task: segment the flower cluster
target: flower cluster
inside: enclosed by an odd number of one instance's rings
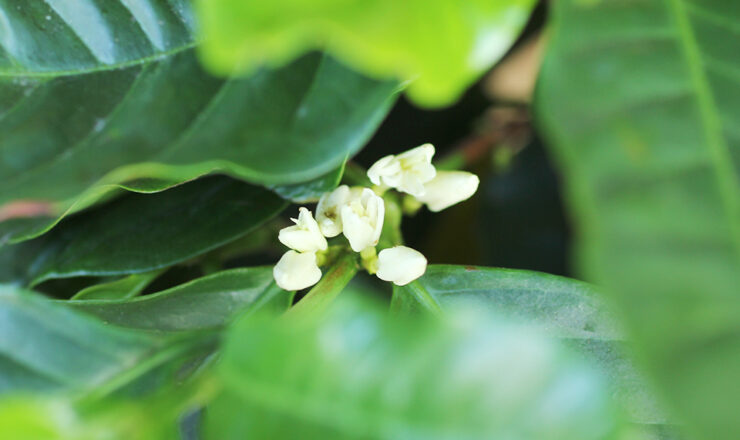
[[[307,208],[301,206],[297,219],[292,219],[295,225],[281,229],[278,239],[289,249],[274,267],[273,274],[277,284],[285,290],[299,290],[316,284],[321,278],[317,254],[328,249],[327,239],[343,234],[352,250],[373,261],[369,270],[383,280],[399,285],[405,285],[422,276],[426,269],[427,260],[420,252],[402,245],[381,250],[376,257],[375,248],[380,239],[385,215],[385,201],[381,195],[390,188],[414,197],[418,202],[426,204],[431,211],[437,212],[469,198],[476,192],[479,182],[478,177],[471,173],[460,171],[437,171],[431,161],[436,149],[430,144],[424,144],[401,154],[386,156],[377,161],[367,172],[369,180],[375,185],[374,189],[342,185],[323,195],[318,202],[315,219]]]

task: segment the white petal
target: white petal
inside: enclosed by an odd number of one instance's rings
[[[326,250],[328,245],[320,230],[319,226],[313,217],[310,211],[303,207],[299,208],[299,215],[298,219],[293,219],[296,225],[284,228],[279,233],[278,238],[280,242],[290,248],[300,252],[314,252],[320,250]]]
[[[430,163],[424,163],[414,167],[414,172],[417,177],[422,183],[426,183],[430,181],[435,177],[437,172],[435,167]]]
[[[316,210],[316,219],[322,234],[326,237],[334,237],[342,233],[341,207],[349,201],[351,192],[347,185],[341,185],[333,191],[323,194],[318,203]]]
[[[378,255],[378,269],[376,275],[382,280],[392,282],[397,285],[402,286],[407,284],[422,276],[426,270],[427,262],[426,258],[419,252],[413,249],[403,246],[397,246],[395,247],[382,250]]]
[[[273,276],[278,286],[285,290],[293,291],[303,289],[311,286],[317,283],[320,279],[322,274],[316,262],[316,254],[312,252],[300,253],[290,250],[284,254],[275,266],[273,270]]]
[[[386,156],[375,163],[367,173],[373,183],[377,185],[381,184],[418,197],[424,193],[423,184],[433,179],[436,174],[435,167],[430,163],[436,150],[432,144],[425,144],[395,156]]]
[[[388,155],[378,160],[368,169],[367,173],[368,177],[373,184],[377,185],[381,185],[381,178],[396,175],[401,169],[400,164],[393,155]]]
[[[343,233],[348,240],[352,249],[356,252],[360,252],[367,247],[373,245],[375,232],[373,227],[365,217],[359,214],[350,206],[345,206],[342,208],[343,228]]]
[[[439,171],[434,179],[424,185],[425,191],[423,195],[417,197],[418,200],[426,204],[431,211],[436,212],[440,211],[469,198],[475,193],[479,185],[479,178],[474,174],[462,171]]]
[[[416,147],[398,155],[397,157],[402,163],[405,162],[409,164],[418,163],[431,163],[432,158],[435,153],[435,148],[431,143],[427,143],[420,146]]]
[[[374,197],[370,203],[374,205],[374,228],[373,241],[372,246],[377,245],[381,234],[384,222],[385,206],[383,198],[374,194]]]
[[[425,192],[425,187],[423,183],[418,177],[412,174],[408,173],[403,176],[403,178],[397,186],[398,190],[416,197],[422,196]]]
[[[351,193],[354,198],[348,203],[342,207],[341,215],[343,224],[343,232],[350,243],[351,248],[356,252],[360,252],[370,246],[374,246],[378,241],[382,230],[385,211],[384,200],[368,188],[352,188]],[[360,190],[358,197],[358,190]]]

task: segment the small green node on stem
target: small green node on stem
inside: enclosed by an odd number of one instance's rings
[[[378,268],[378,258],[375,246],[370,246],[365,249],[360,253],[361,259],[361,265],[368,273],[372,275],[376,273]]]
[[[319,267],[330,266],[347,250],[347,247],[343,245],[333,245],[322,251],[317,251],[317,264]]]
[[[402,211],[404,215],[409,216],[413,216],[417,214],[419,210],[423,207],[423,203],[419,201],[416,197],[405,195],[402,200]]]

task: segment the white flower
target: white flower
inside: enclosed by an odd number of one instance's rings
[[[424,184],[434,178],[436,171],[431,161],[436,149],[430,144],[425,144],[395,156],[391,155],[381,158],[368,170],[367,174],[372,183],[376,185],[384,185],[415,196],[424,195]]]
[[[376,275],[382,280],[392,282],[397,285],[402,286],[411,282],[423,275],[426,269],[427,261],[425,257],[419,252],[413,249],[403,246],[398,246],[382,250],[378,255],[378,267]]]
[[[300,207],[298,219],[292,219],[295,224],[294,226],[287,227],[280,230],[278,238],[281,243],[294,250],[301,252],[314,252],[327,249],[327,242],[322,234],[316,221],[309,210],[304,207]]]
[[[479,185],[479,178],[474,174],[462,171],[439,171],[434,179],[425,184],[425,193],[421,196],[417,196],[418,200],[426,204],[431,211],[438,212],[471,197],[476,191]]]
[[[334,237],[340,234],[342,230],[341,208],[349,202],[353,191],[346,185],[341,185],[331,192],[324,193],[318,203],[316,210],[316,219],[323,235],[327,237]]]
[[[369,246],[377,245],[382,229],[385,211],[385,207],[383,199],[367,188],[363,188],[360,197],[354,197],[351,196],[349,202],[341,207],[341,218],[343,226],[343,232],[349,242],[352,249],[356,252],[360,252]]]
[[[311,286],[317,283],[320,279],[322,275],[321,271],[317,265],[315,252],[311,252],[299,253],[291,250],[286,252],[275,266],[273,270],[273,276],[278,286],[285,290],[291,291],[300,290]]]

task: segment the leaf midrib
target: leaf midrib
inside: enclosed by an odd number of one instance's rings
[[[680,46],[685,55],[683,59],[689,72],[690,80],[695,90],[702,127],[712,161],[716,170],[716,178],[721,199],[728,217],[729,226],[734,244],[736,264],[740,264],[740,180],[733,166],[732,158],[729,148],[722,135],[722,124],[706,73],[704,69],[706,68],[683,0],[666,0],[668,8],[674,16],[677,27]]]
[[[122,62],[110,64],[102,64],[98,66],[89,68],[69,70],[53,71],[34,71],[22,72],[4,71],[0,70],[0,78],[54,78],[68,76],[75,76],[117,70],[140,65],[149,64],[160,60],[194,48],[198,45],[197,41],[182,45],[169,50],[158,52],[148,56]]]

